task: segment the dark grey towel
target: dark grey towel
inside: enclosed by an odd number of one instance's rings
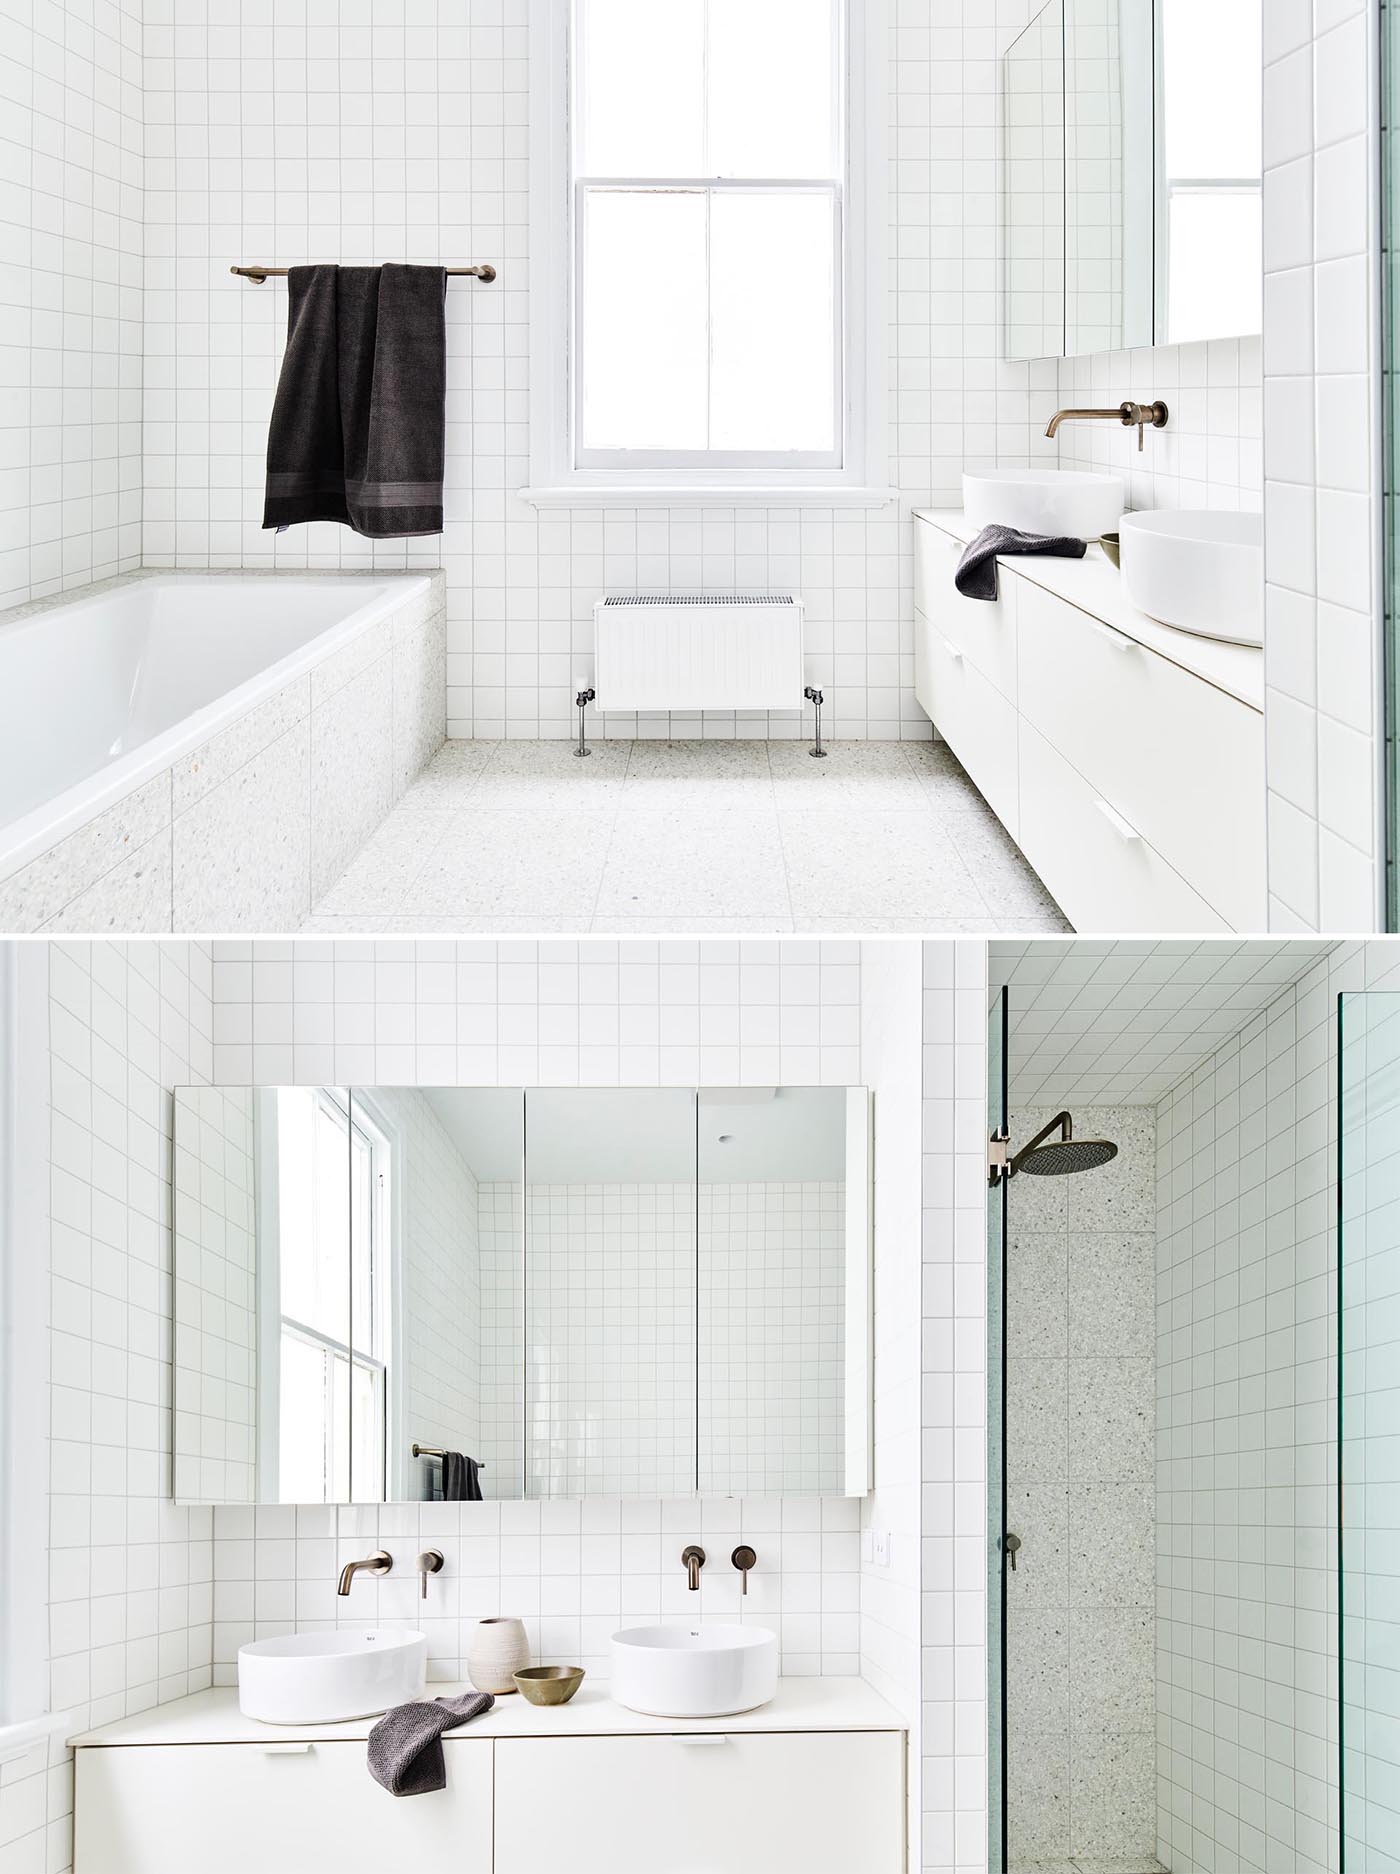
[[[955,574],[955,586],[967,598],[990,601],[998,597],[997,556],[1014,554],[1082,559],[1087,550],[1085,541],[1070,537],[1041,536],[998,525],[989,525],[964,549]]]
[[[442,1496],[443,1501],[483,1501],[477,1461],[458,1452],[444,1451],[441,1462]]]
[[[491,1694],[472,1692],[453,1697],[409,1703],[390,1710],[373,1726],[368,1739],[368,1768],[377,1781],[397,1798],[440,1790],[447,1784],[441,1734],[489,1711],[496,1702]]]
[[[445,269],[387,265],[379,268],[293,267],[289,270],[288,338],[269,429],[264,528],[321,520],[337,520],[372,538],[404,537],[442,532],[445,449]]]

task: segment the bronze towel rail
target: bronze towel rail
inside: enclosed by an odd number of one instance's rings
[[[433,1458],[440,1459],[446,1454],[440,1449],[421,1445],[415,1442],[411,1447],[411,1453],[413,1457],[426,1459]],[[484,1462],[478,1461],[477,1468],[483,1471],[486,1467]]]
[[[232,274],[247,278],[256,283],[261,284],[271,277],[286,277],[289,271],[288,267],[232,265],[229,270]],[[491,283],[497,278],[497,269],[493,266],[485,263],[461,267],[449,267],[444,270],[449,277],[471,276],[479,279],[484,283]]]

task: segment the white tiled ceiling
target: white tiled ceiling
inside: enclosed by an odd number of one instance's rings
[[[1315,940],[1198,941],[1042,939],[993,942],[990,946],[990,988],[1009,988],[1009,1064],[1012,1101],[1017,1105],[1152,1104],[1334,946]]]

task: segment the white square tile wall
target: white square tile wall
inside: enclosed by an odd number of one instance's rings
[[[1067,407],[1110,407],[1126,399],[1159,398],[1169,406],[1170,420],[1164,431],[1147,430],[1141,454],[1137,449],[1137,431],[1101,422],[1069,422],[1060,429],[1060,467],[1112,472],[1124,477],[1130,509],[1200,507],[1257,510],[1262,506],[1262,341],[1255,337],[1109,351],[1064,360],[1060,367],[1060,402]]]
[[[212,1511],[179,1509],[171,1501],[172,1086],[208,1082],[212,1065],[211,959],[204,945],[97,942],[18,947],[19,994],[38,1010],[49,1041],[42,1085],[21,1087],[21,1097],[48,1114],[49,1160],[36,1171],[46,1181],[47,1240],[30,1246],[48,1270],[48,1382],[35,1407],[35,1433],[47,1439],[48,1705],[78,1728],[103,1723],[199,1689],[211,1682]],[[62,1874],[71,1857],[71,1769],[60,1739],[7,1766],[0,1787],[0,1851],[7,1874]]]
[[[0,6],[0,411],[0,609],[136,567],[141,552],[143,173],[142,0],[5,0]]]
[[[696,1487],[697,1393],[696,1188],[689,1183],[530,1185],[526,1200],[528,1259],[526,1301],[529,1347],[526,1387],[527,1490],[531,1496],[682,1496]]]
[[[583,1085],[752,1084],[854,1085],[861,1083],[861,945],[847,942],[332,942],[218,942],[214,959],[217,1076],[222,1083]],[[216,1660],[226,1680],[242,1637],[298,1622],[417,1617],[417,1580],[359,1581],[345,1603],[333,1594],[336,1568],[381,1541],[395,1554],[436,1539],[448,1567],[430,1586],[433,1672],[450,1677],[462,1670],[465,1622],[489,1612],[522,1613],[538,1648],[607,1671],[607,1636],[621,1620],[698,1610],[772,1622],[780,1633],[784,1672],[860,1670],[859,1504],[843,1497],[673,1499],[658,1489],[651,1499],[394,1506],[337,1511],[221,1508],[216,1519]],[[483,1185],[478,1194],[482,1267],[518,1264],[519,1195],[507,1185]],[[507,1398],[513,1380],[501,1346],[519,1344],[518,1289],[500,1294],[495,1335],[483,1325],[482,1401]],[[678,1552],[692,1538],[713,1551],[699,1597],[690,1600]],[[760,1561],[744,1601],[727,1553],[742,1539],[756,1547]],[[508,1433],[498,1412],[494,1442],[482,1445],[494,1474]]]
[[[986,1319],[987,957],[985,945],[970,942],[923,944],[924,995],[922,1209],[922,1587],[921,1831],[924,1874],[984,1874],[987,1854],[987,1604]]]
[[[1249,1023],[1158,1105],[1157,1288],[1158,1338],[1158,1857],[1177,1874],[1271,1873],[1283,1864],[1301,1874],[1336,1874],[1337,1840],[1335,1140],[1336,998],[1340,989],[1396,985],[1400,969],[1385,945],[1338,948]]]
[[[838,1180],[733,1184],[702,1182],[699,1187],[699,1369],[697,1381],[701,1489],[739,1496],[779,1493],[841,1493],[845,1487],[845,1355],[846,1185]]]
[[[920,1235],[922,1110],[922,1024],[909,1018],[922,999],[922,945],[870,940],[861,946],[861,1038],[863,1078],[870,1092],[879,1148],[874,1194],[874,1318],[873,1487],[861,1510],[861,1672],[904,1713],[910,1728],[907,1798],[910,1867],[921,1867],[922,1788],[920,1743],[922,1508],[921,1479],[921,1261],[912,1251]]]
[[[1379,132],[1378,9],[1358,0],[1337,0],[1331,5],[1266,7],[1264,118],[1266,223],[1265,260],[1266,689],[1270,928],[1353,932],[1378,929],[1380,702],[1379,414],[1381,406],[1378,201]]]
[[[251,1502],[256,1488],[257,1345],[254,1099],[246,1090],[201,1088],[182,1094],[174,1154],[173,1227],[175,1235],[174,1318],[179,1330],[175,1374],[174,1495],[188,1503]]]
[[[289,0],[261,18],[228,16],[216,0],[145,0],[147,178],[145,556],[152,565],[445,565],[449,578],[449,732],[454,735],[566,737],[572,730],[573,673],[590,654],[592,605],[602,591],[798,588],[806,599],[811,676],[825,685],[831,729],[844,737],[926,737],[930,727],[912,698],[912,504],[957,504],[963,464],[1053,458],[1053,446],[1035,439],[1054,407],[1054,367],[1001,364],[997,312],[995,112],[1000,52],[1035,9],[1030,0],[990,9],[969,0],[890,0],[888,226],[891,479],[902,499],[882,510],[584,510],[537,514],[515,495],[528,478],[528,8],[525,0],[429,0],[424,7],[326,19],[304,0]],[[266,424],[283,340],[286,288],[230,278],[230,262],[253,260],[491,260],[501,271],[492,287],[459,280],[449,287],[448,510],[443,539],[375,546],[329,524],[271,537],[259,529]],[[799,734],[799,717],[644,719],[642,733]],[[632,719],[611,718],[609,733],[632,733]]]

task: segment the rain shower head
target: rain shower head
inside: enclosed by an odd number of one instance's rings
[[[1118,1147],[1111,1141],[1096,1139],[1075,1139],[1071,1114],[1063,1111],[1013,1157],[1009,1165],[1008,1177],[1020,1171],[1030,1174],[1054,1176],[1075,1174],[1095,1169],[1107,1163],[1117,1155]],[[1050,1135],[1059,1130],[1061,1137],[1051,1140]]]

